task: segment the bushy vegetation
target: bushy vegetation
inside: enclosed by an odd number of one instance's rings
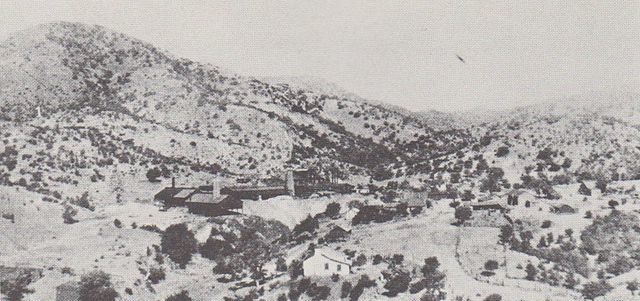
[[[114,301],[119,295],[113,287],[109,275],[101,271],[94,271],[81,276],[79,294],[79,301]]]
[[[179,224],[175,224],[168,227],[161,236],[161,246],[162,252],[168,255],[171,260],[178,264],[181,268],[185,268],[186,266],[191,260],[192,255],[198,250],[197,240],[196,240],[193,232],[189,230],[186,224],[183,223]]]
[[[191,301],[194,299],[190,298],[190,297],[188,292],[183,290],[179,293],[177,293],[166,298],[165,301]]]

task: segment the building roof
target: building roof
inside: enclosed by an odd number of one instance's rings
[[[476,208],[497,208],[506,209],[502,204],[498,202],[493,201],[491,202],[486,202],[474,203],[470,204],[471,207]]]
[[[156,199],[167,199],[172,197],[182,189],[183,188],[170,187],[166,187],[164,188],[153,197]]]
[[[172,197],[176,198],[187,198],[193,194],[194,192],[195,194],[196,189],[188,188],[190,189],[182,189],[177,193]]]
[[[314,256],[316,256],[317,255],[332,261],[344,264],[351,266],[351,264],[346,255],[337,251],[327,248],[319,248],[321,249],[316,249],[315,252]]]
[[[236,186],[232,187],[227,187],[228,190],[234,192],[258,192],[267,191],[282,190],[286,190],[286,187],[282,186]]]
[[[201,203],[218,204],[222,202],[226,199],[230,197],[229,195],[219,195],[221,194],[216,195],[211,193],[196,193],[191,196],[191,198],[186,202],[189,203]]]

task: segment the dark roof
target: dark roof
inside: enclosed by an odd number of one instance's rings
[[[483,202],[485,203],[480,203],[470,204],[470,205],[474,210],[477,209],[506,209],[503,205],[498,203],[492,202]]]
[[[166,187],[164,188],[153,197],[156,199],[167,199],[172,197],[182,189],[180,188],[170,187]]]
[[[233,192],[257,192],[272,191],[276,191],[285,190],[287,189],[283,186],[235,186],[231,187],[226,187],[225,189],[230,191]]]
[[[218,204],[230,199],[234,197],[230,195],[215,195],[211,193],[194,193],[190,199],[185,202],[190,203],[199,203],[214,204]]]

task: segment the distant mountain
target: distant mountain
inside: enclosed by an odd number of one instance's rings
[[[25,125],[36,120],[44,125],[84,126],[122,140],[142,152],[146,150],[167,158],[180,158],[186,163],[206,169],[212,166],[232,174],[274,174],[288,166],[316,166],[320,169],[335,169],[334,174],[376,174],[376,178],[392,177],[392,166],[419,162],[452,153],[469,145],[472,138],[464,131],[435,129],[422,119],[382,105],[371,103],[334,87],[330,89],[298,82],[287,83],[261,80],[226,72],[214,66],[176,57],[149,44],[99,26],[61,22],[42,25],[15,34],[0,44],[0,119]],[[37,118],[39,109],[42,116]]]

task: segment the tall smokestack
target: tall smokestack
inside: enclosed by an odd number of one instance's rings
[[[287,170],[286,175],[286,189],[290,196],[295,196],[295,189],[294,174],[293,170]]]

